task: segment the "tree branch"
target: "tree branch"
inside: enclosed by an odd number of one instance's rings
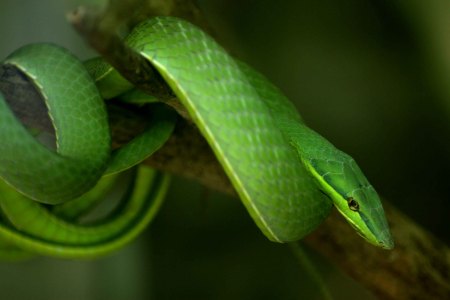
[[[333,213],[319,229],[305,240],[312,247],[332,261],[347,273],[365,286],[381,299],[450,299],[450,249],[391,205],[384,200],[384,206],[396,245],[392,251],[382,250],[367,243],[359,237],[337,212]]]
[[[388,251],[370,245],[355,233],[354,229],[349,226],[342,216],[335,212],[314,232],[305,239],[306,243],[319,252],[382,299],[445,299],[450,297],[450,249],[444,244],[384,200],[384,206],[396,244],[394,250]],[[211,189],[229,194],[237,195],[208,145],[197,129],[186,123],[181,122],[177,127],[174,134],[162,148],[145,162],[149,166],[178,175],[197,180]],[[112,123],[115,140],[120,140],[124,142],[132,138],[134,132],[139,132],[135,129],[144,125],[138,125],[138,117],[130,115],[126,118],[122,111],[118,116],[122,121]]]
[[[381,299],[450,299],[450,249],[393,207],[385,203],[386,212],[397,247],[392,251],[381,250],[365,242],[335,213],[316,231],[307,238],[306,242],[364,285]],[[189,178],[193,178],[212,189],[232,194],[236,194],[209,147],[196,128],[187,122],[181,122],[169,142],[145,163],[153,167]],[[132,50],[122,43],[117,34],[118,24],[102,26],[102,17],[117,14],[117,2],[112,1],[110,7],[99,13],[83,8],[71,16],[70,20],[90,45],[102,55],[130,81],[147,92],[154,87],[148,87],[156,78],[152,69],[147,62],[143,62]],[[131,7],[140,5],[141,13],[128,23],[153,15],[174,15],[183,17],[204,28],[209,29],[196,6],[189,0],[175,0],[169,1],[155,0],[146,2],[132,1],[128,11],[137,11]],[[138,116],[119,108],[114,108],[113,138],[118,145],[132,138],[141,125]],[[121,15],[110,19],[123,22]]]

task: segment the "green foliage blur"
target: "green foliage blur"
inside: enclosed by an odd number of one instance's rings
[[[307,123],[337,146],[354,157],[382,196],[444,241],[449,242],[450,153],[450,3],[444,1],[396,0],[329,0],[309,1],[203,0],[198,2],[215,30],[216,38],[234,55],[248,62],[271,79],[294,101]],[[0,263],[0,288],[3,299],[321,299],[317,288],[285,246],[268,242],[254,225],[238,200],[206,190],[196,183],[175,177],[166,203],[149,230],[135,243],[116,254],[96,261],[78,262],[41,258],[19,263]],[[64,14],[78,4],[104,1],[1,0],[0,5],[0,57],[27,43],[46,41],[63,45],[84,59],[95,55],[73,31],[65,21]],[[335,299],[371,299],[366,291],[319,256],[309,251]]]

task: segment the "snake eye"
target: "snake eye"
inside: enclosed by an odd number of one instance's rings
[[[358,211],[359,209],[359,205],[358,203],[354,198],[350,197],[347,199],[348,203],[349,209],[353,211]]]

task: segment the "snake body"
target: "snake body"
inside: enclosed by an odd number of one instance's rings
[[[393,244],[378,196],[352,158],[338,149],[305,125],[292,103],[262,75],[228,55],[214,40],[192,24],[173,17],[160,17],[147,20],[135,27],[125,41],[151,63],[184,106],[217,157],[246,208],[262,232],[272,241],[285,242],[298,240],[312,231],[326,218],[334,204],[355,229],[371,243],[384,248],[392,248]],[[88,63],[91,74],[72,56],[60,48],[52,45],[38,44],[19,49],[4,61],[4,66],[17,68],[38,87],[43,97],[56,134],[56,149],[50,149],[32,137],[10,108],[11,100],[0,96],[0,135],[5,141],[0,147],[0,176],[17,191],[5,192],[2,197],[23,198],[22,208],[14,201],[5,201],[2,207],[8,220],[0,229],[0,237],[15,245],[41,254],[67,256],[92,256],[104,253],[108,249],[138,232],[133,224],[143,224],[150,221],[140,222],[124,213],[116,213],[116,225],[100,225],[86,230],[86,226],[67,224],[71,209],[55,209],[55,216],[31,200],[70,207],[68,200],[79,197],[90,190],[103,175],[116,173],[136,165],[161,146],[171,133],[175,119],[172,111],[159,104],[155,106],[156,112],[146,131],[129,144],[111,154],[106,111],[102,100],[128,92],[133,87],[115,71],[103,63],[99,68],[94,60]],[[143,184],[135,190],[142,198],[151,190],[162,198],[167,184],[154,186],[147,181],[148,188]],[[46,222],[33,222],[21,221],[20,212],[31,211]],[[47,236],[41,237],[37,228],[46,228]],[[66,73],[59,81],[52,75]],[[11,223],[17,228],[12,230],[7,223]],[[12,188],[3,184],[4,191]]]

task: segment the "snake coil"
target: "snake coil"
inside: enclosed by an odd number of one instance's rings
[[[146,130],[123,147],[112,151],[107,112],[103,97],[120,99],[122,94],[142,96],[142,93],[129,93],[134,88],[106,63],[99,59],[83,64],[66,50],[51,44],[33,44],[18,49],[2,62],[3,75],[13,69],[26,81],[31,82],[43,99],[45,115],[49,115],[54,137],[53,146],[35,137],[42,131],[28,124],[17,108],[28,102],[16,99],[7,93],[0,94],[0,177],[5,181],[0,184],[0,204],[4,217],[0,225],[0,240],[4,256],[32,253],[65,257],[90,257],[107,253],[131,240],[147,225],[160,206],[168,185],[168,176],[142,167],[129,173],[129,186],[123,194],[124,200],[101,221],[83,224],[79,217],[98,202],[121,177],[120,172],[132,168],[162,146],[172,133],[176,119],[175,113],[150,95],[143,96],[152,112]],[[126,39],[126,43],[151,63],[184,106],[217,157],[249,213],[263,233],[272,241],[283,242],[298,240],[316,228],[328,216],[333,204],[357,231],[370,243],[388,249],[394,246],[378,195],[350,156],[342,152],[305,125],[292,103],[262,75],[228,55],[214,40],[192,24],[174,17],[159,17],[147,20],[136,26]],[[4,75],[0,87],[5,86]]]

